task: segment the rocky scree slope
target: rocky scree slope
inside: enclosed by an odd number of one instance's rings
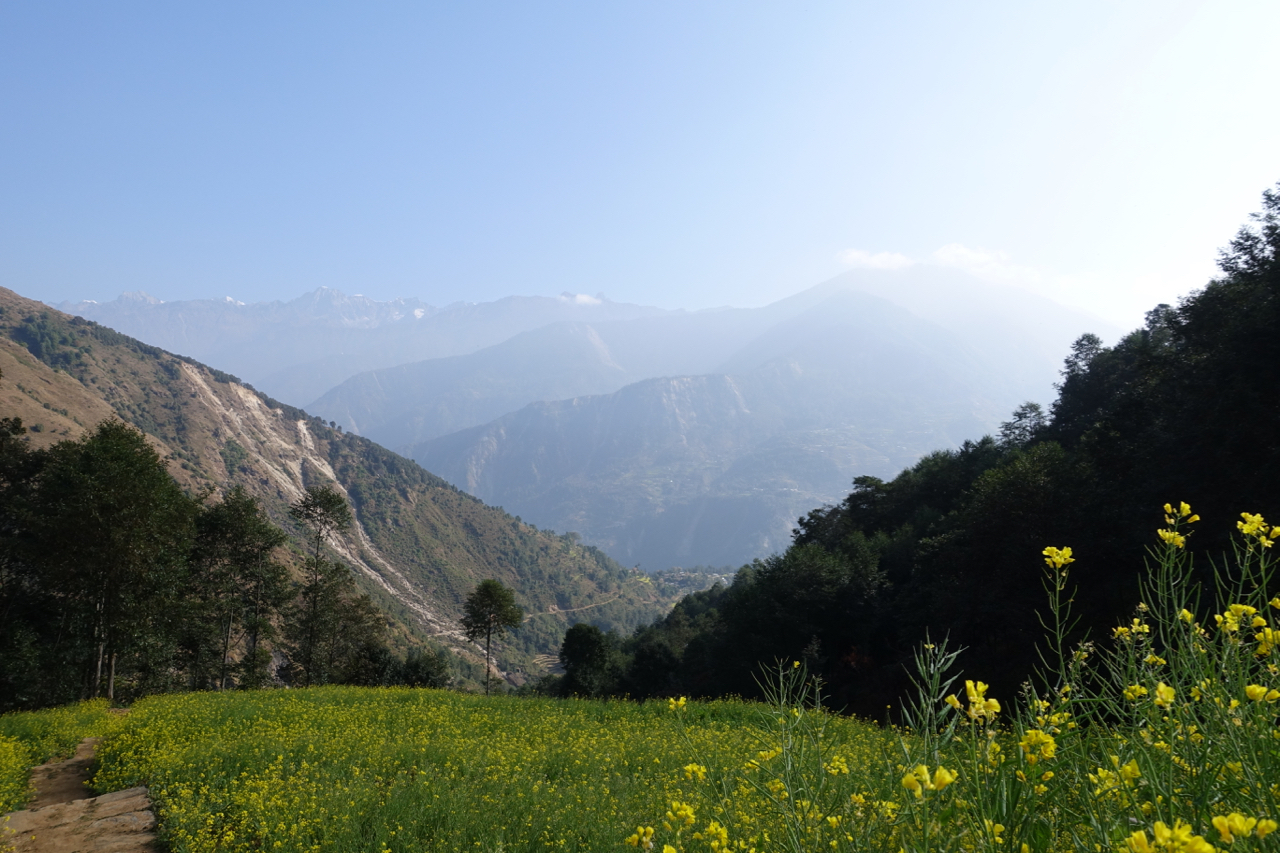
[[[463,601],[480,579],[495,578],[514,589],[529,618],[500,649],[499,663],[515,684],[542,671],[533,659],[555,654],[566,627],[578,620],[624,630],[649,621],[667,610],[676,596],[634,569],[626,569],[574,537],[541,530],[462,492],[408,460],[358,436],[330,428],[301,410],[281,404],[242,384],[229,375],[0,289],[0,401],[6,416],[21,416],[36,447],[81,435],[105,418],[116,417],[141,429],[169,462],[171,472],[187,488],[222,490],[239,483],[259,499],[275,522],[293,534],[300,534],[286,510],[310,485],[329,482],[348,496],[357,522],[350,534],[329,541],[334,553],[354,568],[360,585],[383,609],[403,644],[434,640],[475,659],[476,649],[461,637],[457,627]]]

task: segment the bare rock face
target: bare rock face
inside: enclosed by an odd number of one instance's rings
[[[146,787],[138,787],[87,798],[83,796],[98,739],[87,739],[78,746],[75,755],[65,761],[42,765],[33,769],[31,781],[37,792],[30,809],[10,813],[0,820],[0,850],[12,850],[16,853],[160,853],[155,833],[156,820]]]

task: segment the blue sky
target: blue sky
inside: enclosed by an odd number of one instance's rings
[[[68,3],[0,3],[0,284],[40,300],[105,299],[139,288],[163,298],[287,299],[321,285],[382,298],[408,294],[436,304],[568,291],[672,307],[764,304],[859,265],[941,264],[1028,287],[1131,328],[1155,302],[1170,301],[1212,277],[1216,254],[1280,178],[1279,4],[1273,1],[878,2]]]

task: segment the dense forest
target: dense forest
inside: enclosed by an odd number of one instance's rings
[[[313,487],[291,507],[291,515],[314,535],[307,553],[300,555],[285,533],[269,521],[256,499],[237,486],[215,502],[208,491],[192,495],[177,483],[143,433],[117,420],[104,421],[93,432],[36,451],[21,439],[27,430],[18,417],[0,420],[0,698],[0,711],[36,707],[98,696],[126,700],[150,692],[265,686],[274,683],[412,683],[444,685],[450,668],[444,654],[418,652],[397,659],[384,643],[385,619],[370,599],[357,591],[350,568],[329,556],[325,537],[350,524],[350,511],[343,496],[325,486]]]
[[[688,596],[666,617],[624,639],[590,625],[574,626],[566,636],[561,657],[567,674],[554,690],[591,695],[758,695],[754,676],[761,661],[802,658],[828,682],[833,706],[878,717],[904,690],[913,649],[928,636],[968,647],[959,661],[967,674],[993,684],[993,692],[1010,696],[1035,668],[1045,606],[1041,551],[1047,546],[1073,548],[1074,611],[1083,617],[1072,639],[1109,637],[1109,628],[1138,605],[1138,582],[1167,502],[1188,502],[1205,521],[1187,543],[1202,570],[1231,547],[1227,535],[1243,512],[1280,514],[1280,391],[1275,370],[1280,366],[1280,186],[1262,196],[1264,207],[1219,256],[1221,276],[1174,306],[1159,305],[1147,314],[1145,325],[1108,348],[1093,334],[1079,337],[1065,361],[1056,399],[1047,411],[1032,402],[1019,407],[996,435],[930,454],[889,481],[860,476],[842,503],[814,510],[801,519],[788,551],[741,568],[731,584]]]

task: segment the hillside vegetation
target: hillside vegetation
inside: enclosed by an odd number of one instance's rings
[[[1228,535],[1243,511],[1274,519],[1280,512],[1280,398],[1274,378],[1280,347],[1280,191],[1269,191],[1253,224],[1241,230],[1221,257],[1222,276],[1174,306],[1160,305],[1147,314],[1147,324],[1108,348],[1091,334],[1077,339],[1062,371],[1058,397],[1046,412],[1033,403],[1018,408],[996,436],[966,442],[958,449],[933,452],[889,480],[861,475],[844,501],[807,513],[785,553],[754,562],[739,571],[733,584],[688,596],[667,618],[616,645],[597,689],[635,694],[759,695],[753,676],[758,661],[802,658],[829,682],[832,706],[879,716],[902,695],[913,648],[927,637],[967,647],[962,666],[983,676],[1000,695],[1013,696],[1036,664],[1043,590],[1034,568],[1045,545],[1069,542],[1078,559],[1075,611],[1082,619],[1066,639],[1099,638],[1135,607],[1152,527],[1163,519],[1160,506],[1185,500],[1211,525],[1187,538],[1186,547],[1198,556],[1196,582],[1209,585],[1208,567],[1229,550]]]
[[[332,555],[353,568],[360,585],[393,621],[392,638],[402,648],[432,639],[477,661],[476,648],[462,639],[457,622],[464,598],[482,578],[495,578],[513,589],[529,620],[496,650],[499,666],[517,683],[544,670],[534,657],[554,655],[565,628],[583,612],[623,630],[662,614],[673,598],[647,577],[619,565],[571,536],[540,530],[468,496],[413,463],[366,440],[329,427],[300,410],[276,402],[222,373],[147,345],[86,320],[70,317],[7,291],[0,291],[0,401],[31,430],[26,437],[35,449],[84,436],[113,416],[142,430],[183,489],[225,494],[237,484],[261,503],[269,519],[296,537],[302,532],[286,510],[309,486],[331,485],[347,497],[357,520],[349,534],[328,540]]]

